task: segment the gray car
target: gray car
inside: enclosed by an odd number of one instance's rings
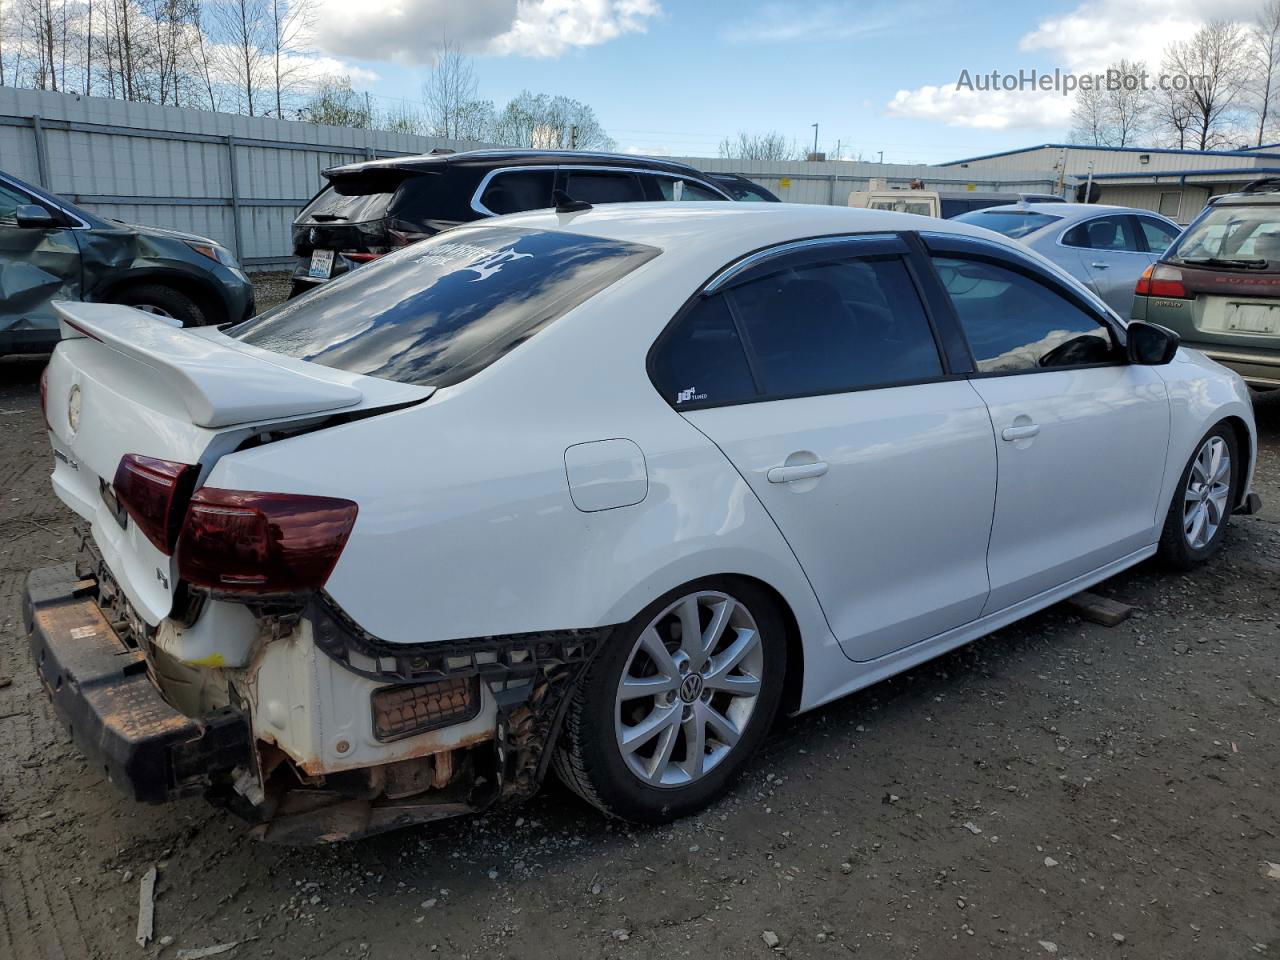
[[[51,304],[58,299],[122,303],[178,320],[186,327],[243,320],[254,314],[253,287],[230,251],[211,240],[194,235],[100,218],[57,196],[0,171],[0,354],[50,351],[59,340],[59,326]]]
[[[1160,258],[1182,231],[1175,222],[1149,210],[1096,204],[1024,203],[982,209],[958,216],[955,220],[990,229],[1028,245],[1089,286],[1122,317],[1128,318],[1133,308],[1135,285],[1145,269]]]

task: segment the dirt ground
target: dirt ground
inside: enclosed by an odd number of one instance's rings
[[[1147,564],[1103,584],[1100,592],[1138,606],[1135,617],[1115,629],[1092,625],[1059,606],[856,696],[778,726],[734,793],[706,813],[665,829],[635,829],[605,821],[554,783],[523,808],[328,848],[278,848],[247,840],[238,821],[195,800],[160,808],[131,804],[82,762],[40,695],[21,632],[20,591],[28,569],[73,555],[68,515],[52,495],[36,385],[43,358],[0,360],[0,685],[0,775],[0,958],[176,958],[185,950],[238,942],[225,958],[610,957],[906,957],[1209,958],[1280,957],[1280,397],[1259,400],[1261,517],[1237,518],[1221,558],[1193,576],[1172,576]],[[156,944],[135,944],[139,878],[157,865]]]

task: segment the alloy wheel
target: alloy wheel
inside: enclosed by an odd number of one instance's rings
[[[727,758],[741,737],[759,699],[763,681],[764,650],[755,619],[745,605],[723,592],[701,591],[681,597],[658,614],[641,633],[626,662],[615,694],[615,742],[629,770],[643,782],[656,787],[683,787],[699,780]]]
[[[1224,438],[1214,435],[1205,441],[1192,463],[1184,495],[1183,533],[1187,543],[1192,549],[1201,550],[1213,540],[1226,515],[1232,484],[1232,467],[1230,450]]]

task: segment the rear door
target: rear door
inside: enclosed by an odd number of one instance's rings
[[[988,406],[995,432],[998,457],[997,497],[988,558],[991,588],[986,614],[1000,610],[1124,558],[1157,542],[1166,504],[1159,503],[1169,436],[1169,407],[1165,383],[1152,367],[1128,365],[1108,317],[1030,260],[990,244],[952,236],[929,236],[933,262],[971,347],[976,368],[971,384]]]
[[[15,347],[31,346],[43,338],[57,340],[57,321],[51,306],[52,300],[79,300],[81,293],[81,258],[75,231],[63,225],[63,215],[8,181],[0,179],[0,335]],[[16,209],[29,204],[40,206],[57,218],[59,225],[47,228],[18,227]]]
[[[987,410],[971,386],[944,361],[906,259],[907,245],[895,236],[784,246],[692,304],[656,345],[650,370],[665,399],[723,450],[762,502],[796,554],[843,649],[852,660],[871,660],[975,619],[987,597],[986,551],[995,495],[995,446]]]
[[[1077,224],[1066,230],[1060,240],[1061,245],[1072,249],[1079,258],[1083,271],[1071,271],[1078,276],[1087,277],[1089,284],[1100,297],[1122,317],[1130,316],[1136,282],[1151,260],[1141,247],[1134,228],[1133,217],[1122,214],[1095,217]]]

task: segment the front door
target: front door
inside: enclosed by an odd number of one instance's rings
[[[998,453],[998,489],[988,562],[992,590],[984,613],[991,613],[1058,586],[1157,542],[1164,512],[1159,501],[1169,436],[1169,405],[1164,382],[1153,368],[1127,365],[1117,339],[1100,312],[1027,261],[959,252],[936,252],[933,260],[972,348],[977,371],[971,383],[989,407]]]
[[[0,181],[0,341],[10,349],[42,345],[46,340],[50,346],[57,340],[57,320],[51,306],[53,300],[80,300],[80,254],[74,230],[62,227],[42,228],[18,227],[16,216],[17,208],[39,201],[5,181]]]
[[[985,561],[995,493],[995,445],[986,406],[965,379],[947,377],[925,312],[904,262],[905,245],[894,237],[876,247],[879,255],[815,252],[800,260],[781,254],[726,291],[697,302],[666,339],[658,356],[656,377],[672,403],[730,459],[772,517],[799,560],[845,653],[854,660],[869,661],[977,618],[989,593]]]

